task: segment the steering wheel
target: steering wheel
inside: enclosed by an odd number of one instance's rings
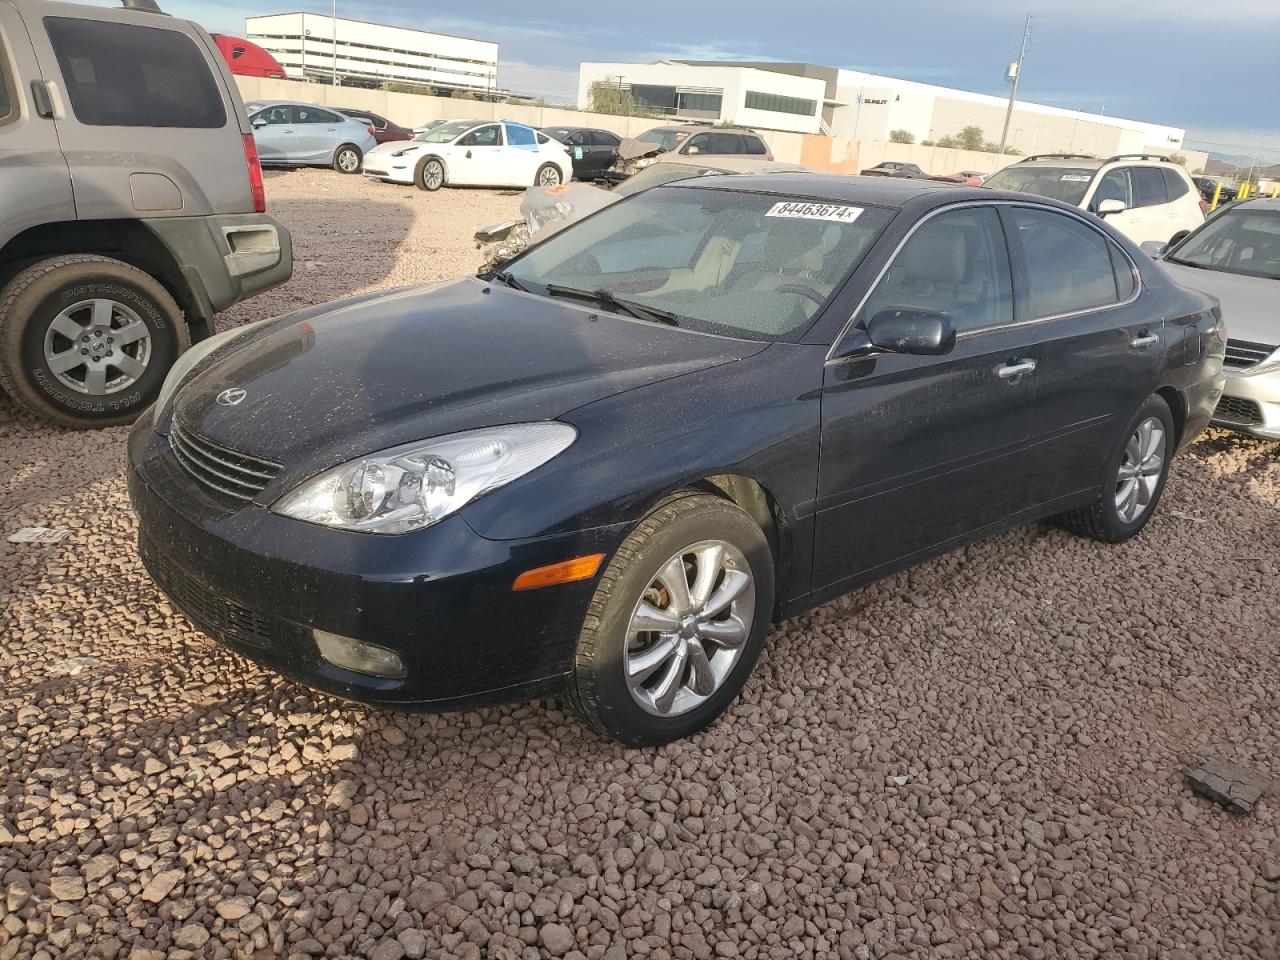
[[[805,297],[820,305],[824,304],[827,300],[827,296],[816,289],[807,285],[798,283],[791,283],[777,286],[774,290],[779,293],[790,293]]]

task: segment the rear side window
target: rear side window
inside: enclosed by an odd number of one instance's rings
[[[745,134],[742,138],[745,148],[744,152],[753,155],[767,155],[767,150],[762,140],[756,137]]]
[[[1136,285],[1133,268],[1128,259],[1113,243],[1108,243],[1108,249],[1111,256],[1116,280],[1117,294],[1120,301],[1126,300],[1133,295]]]
[[[536,139],[534,131],[530,128],[518,125],[510,124],[504,126],[506,131],[506,141],[509,146],[530,149],[536,147]]]
[[[1165,182],[1167,196],[1170,201],[1178,199],[1190,192],[1190,187],[1183,176],[1179,175],[1176,171],[1162,167],[1162,172]]]
[[[224,105],[205,57],[189,37],[171,30],[73,18],[47,17],[45,23],[76,118],[86,125],[221,129],[228,122]]]
[[[592,133],[592,139],[595,145],[613,147],[618,146],[621,142],[619,137],[609,131],[597,130]]]
[[[342,123],[348,118],[317,108],[306,106],[299,106],[294,108],[295,114],[295,122],[301,124],[325,124]],[[361,117],[359,122],[369,123],[369,121]]]
[[[1028,319],[1037,319],[1099,308],[1118,302],[1117,279],[1108,242],[1101,234],[1072,217],[1045,210],[1015,207],[1011,211],[1013,225],[1022,248],[1028,283]]]
[[[1141,207],[1162,204],[1168,201],[1163,173],[1160,168],[1150,167],[1136,167],[1131,170],[1134,193],[1134,207]]]

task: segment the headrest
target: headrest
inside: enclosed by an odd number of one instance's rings
[[[949,283],[961,283],[965,281],[968,267],[966,233],[965,227],[945,224],[935,224],[927,227],[913,238],[904,249],[897,262],[909,278]]]

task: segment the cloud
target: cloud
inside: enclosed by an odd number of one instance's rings
[[[546,98],[555,102],[576,103],[579,72],[575,69],[539,66],[505,59],[500,62],[498,80],[500,86],[504,89],[519,93]]]

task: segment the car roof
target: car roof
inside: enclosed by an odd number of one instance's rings
[[[757,134],[755,130],[750,128],[728,125],[696,124],[681,124],[655,127],[646,132],[658,131],[665,132],[702,132],[706,131]]]
[[[687,155],[668,153],[659,156],[655,165],[699,167],[735,173],[770,172],[774,171],[799,172],[809,172],[810,168],[801,165],[769,160],[760,155],[750,154],[733,154],[723,155],[707,154]]]
[[[1270,211],[1280,211],[1280,197],[1271,197],[1253,197],[1236,203],[1231,209],[1240,209],[1245,207]]]

